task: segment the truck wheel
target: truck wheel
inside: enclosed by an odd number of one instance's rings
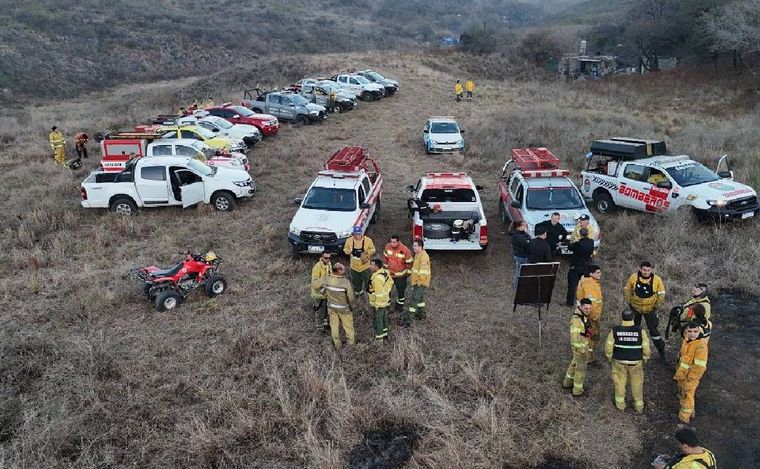
[[[205,292],[208,297],[211,298],[221,294],[226,291],[227,285],[226,279],[220,275],[213,275],[207,279],[205,285]]]
[[[230,211],[234,210],[236,204],[234,195],[227,191],[218,191],[212,195],[211,199],[211,203],[217,210],[222,211]]]
[[[114,213],[121,215],[129,216],[135,214],[137,210],[137,207],[134,201],[126,197],[121,197],[123,198],[118,198],[111,203],[110,210]]]
[[[375,97],[373,93],[364,91],[361,95],[363,101],[369,102],[374,101],[374,99]]]
[[[155,307],[156,311],[160,312],[169,311],[175,309],[182,302],[182,297],[180,293],[173,289],[164,290],[157,294],[155,301]]]
[[[602,214],[608,214],[614,212],[616,208],[616,206],[610,195],[606,192],[602,192],[596,194],[593,199],[597,211]]]
[[[309,123],[309,119],[307,116],[303,115],[298,115],[296,118],[296,124],[300,126],[308,125]]]
[[[292,245],[291,248],[291,258],[294,260],[299,260],[300,258],[300,250],[297,245]]]
[[[332,112],[336,114],[340,114],[343,110],[342,106],[341,106],[337,104],[333,106],[332,111]]]

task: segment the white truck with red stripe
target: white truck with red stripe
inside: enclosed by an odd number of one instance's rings
[[[446,172],[444,173],[429,173],[418,180],[417,184],[408,186],[407,190],[414,195],[408,200],[408,207],[412,220],[412,231],[413,239],[423,239],[425,250],[464,250],[485,251],[488,245],[488,227],[479,192],[483,188],[476,185],[465,172]]]
[[[560,213],[560,222],[568,232],[572,233],[580,216],[585,215],[589,216],[593,232],[595,248],[599,248],[601,236],[598,224],[588,209],[581,193],[569,177],[571,171],[558,168],[561,161],[546,148],[512,149],[512,158],[505,163],[499,182],[499,214],[503,223],[522,220],[526,221],[529,233],[533,236],[536,225],[551,218],[552,213]],[[561,244],[563,254],[569,254],[565,243]]]
[[[293,218],[289,228],[288,240],[291,245],[293,255],[296,259],[303,253],[320,254],[324,252],[339,252],[355,226],[360,226],[363,232],[367,230],[369,224],[379,220],[383,187],[383,179],[378,166],[366,148],[358,147],[345,147],[336,151],[327,161],[307,191],[303,199],[296,199],[299,208]]]

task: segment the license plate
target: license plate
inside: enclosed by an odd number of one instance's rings
[[[324,251],[324,246],[311,246],[311,245],[307,247],[308,252],[311,252],[320,253]]]
[[[747,213],[743,213],[741,217],[743,219],[749,218],[754,216],[754,212],[745,212]]]

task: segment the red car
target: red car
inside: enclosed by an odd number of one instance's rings
[[[234,124],[243,124],[252,125],[258,128],[264,136],[273,136],[279,131],[279,123],[277,117],[267,114],[258,114],[243,106],[226,103],[220,106],[213,106],[203,109],[211,115],[221,117]]]

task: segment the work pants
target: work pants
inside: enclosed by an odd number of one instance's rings
[[[399,277],[394,277],[393,280],[397,293],[396,304],[398,310],[402,310],[404,306],[405,302],[405,295],[407,287],[408,281],[408,276],[404,275]]]
[[[75,147],[78,158],[79,159],[84,158],[88,158],[88,154],[87,149],[85,145],[76,144]]]
[[[336,349],[340,349],[342,345],[339,326],[342,326],[346,337],[347,343],[352,346],[355,342],[355,334],[353,320],[353,314],[349,308],[341,309],[333,308],[328,306],[329,321],[331,332],[331,338]]]
[[[659,320],[657,312],[655,311],[644,313],[635,310],[634,321],[635,325],[639,326],[643,316],[651,338],[660,355],[663,355],[665,346],[664,340],[660,334],[658,329],[659,327]]]
[[[572,265],[568,271],[567,278],[567,285],[566,306],[576,306],[576,295],[578,284],[585,270],[585,266],[576,267]]]
[[[387,337],[389,331],[388,314],[387,315],[388,310],[387,306],[385,307],[377,308],[373,307],[374,315],[373,321],[375,334],[375,339],[382,339]]]
[[[411,324],[411,320],[414,316],[415,319],[426,319],[426,307],[425,296],[427,287],[422,285],[413,285],[408,309],[403,322],[407,325]]]
[[[578,396],[582,394],[584,389],[583,386],[586,374],[589,354],[587,349],[575,348],[573,352],[572,360],[567,370],[565,378],[563,382],[563,387],[568,388],[572,385],[572,394]]]
[[[328,325],[327,304],[326,299],[313,299],[313,307],[315,323],[315,328],[318,330],[322,330],[326,329]]]
[[[517,288],[520,270],[520,266],[527,263],[527,257],[521,257],[514,255],[513,256],[515,264],[515,271],[514,275],[513,282],[515,289]]]
[[[473,92],[471,91],[467,91],[467,100],[470,101],[472,100]]]
[[[630,365],[622,363],[617,360],[612,360],[611,367],[611,375],[614,386],[615,400],[615,406],[620,410],[625,410],[626,406],[626,389],[628,380],[630,380],[631,386],[631,393],[633,397],[634,407],[637,412],[642,413],[644,408],[643,393],[643,383],[644,379],[643,364],[641,361],[635,364]]]
[[[54,159],[56,164],[61,165],[65,164],[65,148],[62,146],[58,147],[55,147],[53,151]]]
[[[595,354],[599,340],[600,333],[599,326],[599,320],[593,320],[589,319],[590,327],[590,334],[588,338],[590,352],[590,356],[589,360],[592,362],[596,360],[594,354]]]
[[[456,101],[459,102],[461,101],[462,97],[462,93],[457,93],[456,96]]]
[[[357,271],[353,269],[350,269],[350,276],[353,289],[355,294],[359,295],[365,293],[363,292],[368,291],[372,272],[369,268],[362,271]]]
[[[699,380],[690,380],[684,379],[682,380],[677,380],[679,400],[680,407],[678,417],[679,420],[684,423],[689,423],[695,412],[695,393],[699,383]]]

